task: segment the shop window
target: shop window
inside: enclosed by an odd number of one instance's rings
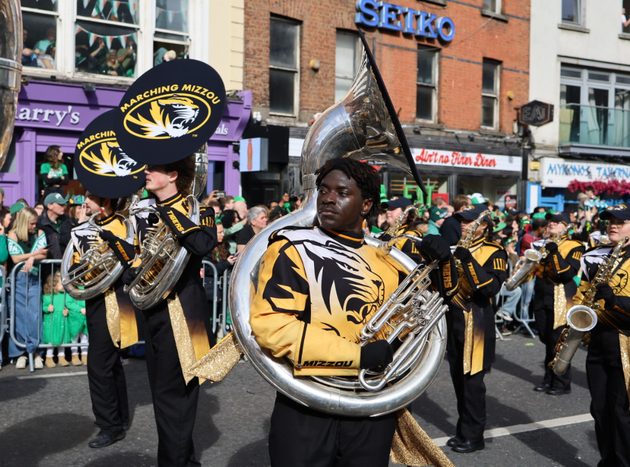
[[[435,121],[437,113],[437,93],[439,53],[439,49],[421,46],[418,46],[417,65],[417,87],[416,110],[416,118],[433,122]]]
[[[22,0],[21,2],[23,17],[23,47],[22,62],[23,66],[38,68],[53,69],[57,69],[56,56],[56,46],[58,15],[57,4],[58,2],[50,0]]]
[[[581,0],[562,0],[562,22],[565,23],[582,24],[581,12],[582,4]]]
[[[295,115],[297,107],[297,94],[299,86],[299,49],[298,45],[299,39],[299,25],[291,21],[272,17],[270,23],[270,44],[269,99],[271,112],[280,114]]]
[[[189,18],[189,9],[188,0],[156,0],[156,8],[155,37],[153,47],[153,65],[158,65],[164,61],[168,61],[177,58],[188,58],[189,34],[188,24]]]
[[[501,0],[484,0],[483,5],[483,9],[486,10],[499,14],[501,13]]]
[[[493,129],[498,129],[499,117],[499,100],[500,78],[500,64],[494,61],[484,59],[482,77],[482,127]]]
[[[122,77],[134,77],[136,72],[138,17],[138,1],[77,0],[76,5],[77,20],[75,26],[75,71]]]
[[[358,35],[354,33],[343,31],[338,31],[336,39],[336,60],[335,83],[335,103],[343,99],[349,90],[360,65],[361,55],[362,49]]]

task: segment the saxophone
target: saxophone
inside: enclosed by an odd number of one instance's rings
[[[487,210],[482,212],[476,220],[467,231],[465,235],[462,236],[454,248],[461,247],[469,249],[475,237],[476,232],[486,216],[491,216],[491,210]],[[459,278],[459,282],[460,286],[459,289],[465,297],[470,297],[473,289],[466,276],[463,265],[460,259],[455,258],[456,267]]]
[[[394,236],[403,223],[408,214],[412,211],[420,208],[424,206],[422,203],[417,203],[406,207],[402,213],[396,221],[384,234],[385,235]]]
[[[536,267],[540,264],[541,261],[547,257],[549,253],[544,246],[540,251],[532,248],[525,251],[524,254],[525,259],[522,262],[520,259],[512,274],[505,284],[507,291],[512,291],[521,285],[533,279]],[[557,243],[558,247],[564,243],[567,239],[563,237],[571,230],[575,228],[575,224],[568,224],[563,231],[555,235],[549,239],[549,242],[553,242]]]
[[[556,346],[556,355],[549,365],[558,376],[565,373],[577,349],[587,333],[594,328],[597,323],[597,314],[602,311],[601,306],[595,299],[597,286],[610,280],[614,271],[614,268],[622,248],[628,242],[629,238],[625,236],[612,250],[605,261],[600,266],[595,277],[591,282],[589,289],[584,293],[582,304],[574,306],[567,311],[567,322],[569,327],[563,331]]]

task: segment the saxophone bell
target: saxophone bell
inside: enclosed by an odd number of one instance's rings
[[[529,249],[524,252],[525,259],[519,261],[511,277],[505,282],[506,290],[510,291],[514,290],[524,283],[529,282],[533,277],[535,270],[542,258],[542,254],[538,251],[534,249]]]

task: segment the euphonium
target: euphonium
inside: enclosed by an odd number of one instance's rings
[[[392,412],[407,405],[421,394],[431,382],[439,369],[445,350],[446,325],[440,296],[436,297],[428,291],[428,274],[435,266],[417,270],[403,288],[399,287],[390,304],[393,309],[408,309],[410,317],[399,332],[411,335],[405,351],[399,354],[399,363],[390,366],[390,372],[383,375],[363,375],[368,390],[355,378],[333,378],[293,377],[293,364],[285,359],[274,358],[269,351],[260,347],[256,341],[249,323],[251,303],[257,286],[260,261],[266,251],[270,234],[276,230],[292,226],[312,226],[316,218],[315,171],[329,159],[347,157],[363,160],[377,159],[405,168],[406,162],[400,149],[401,143],[392,121],[396,116],[388,111],[376,75],[372,72],[373,63],[366,52],[362,65],[347,95],[341,101],[325,111],[313,125],[306,136],[302,152],[302,170],[305,200],[300,209],[278,219],[252,239],[241,253],[231,276],[229,303],[234,331],[241,348],[257,371],[276,389],[297,402],[321,411],[347,416],[374,416]],[[417,264],[405,254],[385,242],[366,236],[365,242],[376,247],[409,273],[416,270]],[[378,314],[384,320],[391,314],[398,317],[398,312],[392,312],[387,308]],[[386,329],[396,328],[393,322],[387,321]],[[418,322],[419,327],[411,326],[414,320]],[[372,332],[366,327],[365,333]]]
[[[577,349],[587,333],[597,325],[597,313],[601,311],[601,306],[595,299],[598,285],[608,282],[611,278],[615,264],[623,247],[628,241],[628,237],[625,237],[615,246],[606,259],[599,267],[595,278],[591,281],[589,289],[584,293],[582,304],[571,307],[567,312],[567,323],[569,327],[563,331],[556,346],[556,355],[549,365],[558,376],[565,373]]]
[[[505,284],[507,290],[512,291],[524,283],[528,282],[533,279],[536,267],[539,265],[541,260],[545,259],[548,255],[547,249],[543,247],[541,250],[531,249],[526,250],[524,253],[525,260],[519,262],[510,277]],[[569,224],[559,233],[550,238],[549,241],[557,243],[558,247],[567,240],[563,238],[570,230],[574,229],[574,224]]]
[[[463,235],[453,249],[453,251],[459,247],[469,249],[472,243],[475,238],[476,232],[486,216],[491,216],[491,210],[484,210],[478,217],[472,225],[468,229],[465,235]],[[469,283],[463,269],[463,265],[460,259],[455,258],[456,267],[460,281],[459,289],[463,294],[465,296],[469,296],[472,290],[472,287]]]
[[[22,19],[20,3],[18,0],[1,0],[0,5],[0,168],[2,167],[6,159],[13,134],[13,127],[17,108],[18,94],[20,90],[20,86],[22,67],[20,60],[22,49]]]
[[[138,207],[136,202],[130,209],[130,216],[154,214],[158,218],[158,222],[154,230],[143,241],[141,252],[137,259],[139,262],[137,275],[133,282],[123,289],[128,293],[133,304],[140,309],[148,309],[167,297],[179,279],[188,262],[191,254],[180,245],[177,239],[166,223],[161,220],[158,212],[153,205]],[[206,183],[208,164],[205,144],[195,155],[195,175],[188,198],[190,220],[197,224],[199,220],[199,205],[197,199]]]
[[[78,266],[71,270],[73,256],[75,252],[74,244],[69,243],[63,255],[61,268],[62,284],[69,295],[78,300],[87,300],[101,294],[111,287],[122,274],[124,269],[109,246],[107,242],[100,242],[95,246],[91,248],[80,256]],[[95,223],[95,218],[103,211],[99,211],[89,217],[87,226],[82,229],[90,231],[96,237],[102,229]],[[122,214],[116,214],[122,218],[126,228],[126,235],[124,240],[132,244],[134,240],[134,229],[129,220]],[[125,208],[121,209],[124,213]]]

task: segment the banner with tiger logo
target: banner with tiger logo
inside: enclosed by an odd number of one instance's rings
[[[160,64],[139,77],[125,94],[117,108],[115,129],[120,144],[128,155],[134,159],[146,164],[161,165],[178,161],[198,150],[212,135],[220,123],[226,104],[226,96],[224,84],[220,76],[212,67],[200,61],[187,59],[180,59]]]

